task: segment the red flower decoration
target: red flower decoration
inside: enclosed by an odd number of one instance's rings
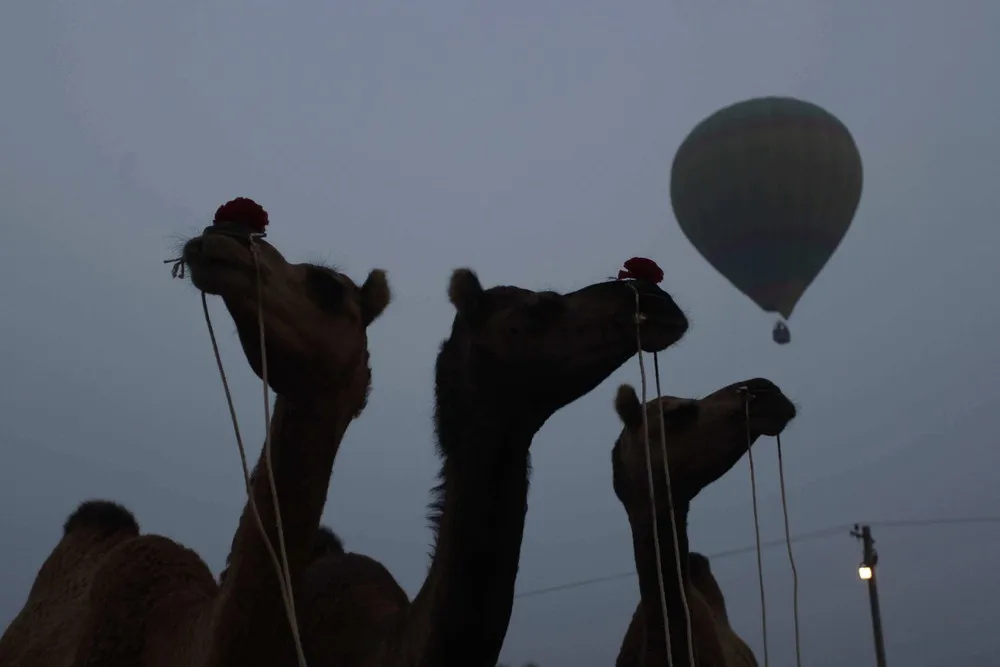
[[[213,224],[229,223],[248,228],[256,233],[262,233],[269,222],[267,211],[252,199],[242,197],[238,197],[220,206],[215,213]]]
[[[634,257],[624,262],[624,269],[620,270],[618,274],[618,280],[631,279],[640,280],[654,284],[660,284],[664,278],[664,272],[653,260],[646,258],[638,257]]]

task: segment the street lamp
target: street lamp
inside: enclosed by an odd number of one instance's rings
[[[855,525],[851,535],[861,540],[863,544],[863,559],[858,568],[858,574],[860,579],[866,582],[868,590],[871,610],[877,667],[886,667],[885,655],[877,588],[877,582],[875,570],[878,563],[878,555],[874,547],[874,542],[869,525]]]

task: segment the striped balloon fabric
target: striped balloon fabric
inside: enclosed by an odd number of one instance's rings
[[[762,97],[734,104],[709,116],[694,128],[680,146],[673,162],[670,187],[672,208],[683,233],[710,264],[766,312],[776,312],[789,319],[800,298],[831,257],[850,226],[861,197],[863,172],[859,151],[847,127],[834,116],[815,104],[786,97]]]

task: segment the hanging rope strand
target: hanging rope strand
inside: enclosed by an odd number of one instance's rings
[[[272,496],[282,569],[282,580],[290,592],[291,582],[286,549],[283,534],[283,522],[281,516],[279,500],[274,475],[272,461],[271,426],[270,404],[268,378],[268,367],[266,349],[266,337],[263,313],[263,296],[261,286],[258,249],[251,236],[251,253],[255,270],[255,276],[257,296],[257,309],[258,331],[260,343],[261,372],[265,430],[264,455],[269,489]]]
[[[278,496],[274,478],[271,454],[271,421],[262,286],[257,240],[266,236],[265,229],[269,222],[268,214],[257,202],[245,197],[238,197],[225,203],[217,209],[211,227],[213,232],[246,239],[254,266],[258,328],[260,341],[265,427],[264,459],[273,505],[280,554],[280,558],[269,538],[254,497],[253,485],[236,413],[209,311],[205,291],[201,293],[202,308],[225,395],[237,442],[249,507],[264,545],[276,572],[283,605],[290,626],[299,667],[307,667],[298,627]],[[171,273],[174,278],[183,278],[185,274],[185,261],[183,253],[180,257],[163,261],[173,265]]]
[[[668,461],[665,422],[662,407],[662,394],[658,358],[658,354],[653,352],[655,385],[657,397],[657,410],[659,421],[661,454],[663,458],[663,463],[668,499],[674,552],[675,558],[676,575],[685,616],[686,626],[686,636],[689,662],[691,667],[695,667],[692,621],[686,593],[686,588],[683,573],[677,524],[672,492],[671,477]]]
[[[222,382],[228,408],[235,434],[250,511],[278,578],[279,590],[285,612],[292,634],[299,667],[307,667],[296,616],[290,575],[284,541],[283,530],[270,457],[270,404],[268,392],[266,356],[260,274],[256,247],[251,236],[250,245],[256,273],[258,327],[260,336],[262,360],[262,379],[264,387],[265,417],[265,462],[276,519],[276,526],[279,540],[280,558],[269,538],[254,497],[251,476],[233,400],[207,303],[206,293],[201,293],[202,308],[219,374]],[[173,264],[172,276],[179,279],[184,276],[184,258],[164,261]]]
[[[282,566],[279,575],[287,592],[285,596],[286,613],[289,618],[291,630],[300,667],[306,667],[306,663],[300,637],[294,601],[293,585],[290,574],[278,494],[272,465],[271,428],[271,420],[264,318],[262,285],[260,272],[259,251],[252,235],[250,245],[255,272],[257,299],[258,331],[260,341],[262,389],[265,423],[265,436],[264,451],[267,474],[275,517],[277,535]]]
[[[647,381],[641,343],[641,324],[643,317],[640,307],[640,299],[638,291],[633,285],[629,284],[635,294],[636,308],[636,331],[637,353],[639,362],[641,383],[642,420],[644,435],[644,445],[648,486],[653,522],[653,538],[656,563],[656,569],[662,617],[664,628],[668,667],[673,667],[672,648],[668,617],[668,612],[661,555],[661,549],[658,529],[657,508],[655,496],[653,471],[646,404],[647,398]]]
[[[293,629],[293,638],[298,636],[294,608],[286,584],[287,579],[284,574],[279,558],[267,534],[252,492],[252,483],[247,458],[231,393],[208,308],[206,295],[202,291],[201,298],[203,311],[215,358],[222,382],[239,452],[245,487],[251,512],[279,580],[279,588],[288,621]],[[296,639],[296,647],[300,667],[306,667],[304,653],[301,649],[300,642]]]
[[[752,439],[750,427],[749,402],[750,398],[749,389],[744,386],[743,391],[744,395],[747,447],[751,484],[753,516],[755,536],[756,554],[760,595],[761,611],[761,620],[764,656],[764,666],[769,667],[769,659],[767,635],[766,600],[763,576],[761,543],[760,534],[755,472],[752,450]]]
[[[797,570],[793,553],[789,522],[783,467],[783,461],[781,437],[779,433],[776,437],[779,479],[784,525],[786,547],[792,576],[793,590],[793,609],[796,667],[802,667],[799,618],[799,590]]]

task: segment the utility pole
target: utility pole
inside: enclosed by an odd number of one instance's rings
[[[863,551],[863,560],[858,570],[860,579],[867,581],[873,628],[877,667],[886,667],[886,663],[877,586],[876,565],[879,557],[874,547],[874,542],[869,525],[861,525],[855,524],[851,535],[862,541]]]

